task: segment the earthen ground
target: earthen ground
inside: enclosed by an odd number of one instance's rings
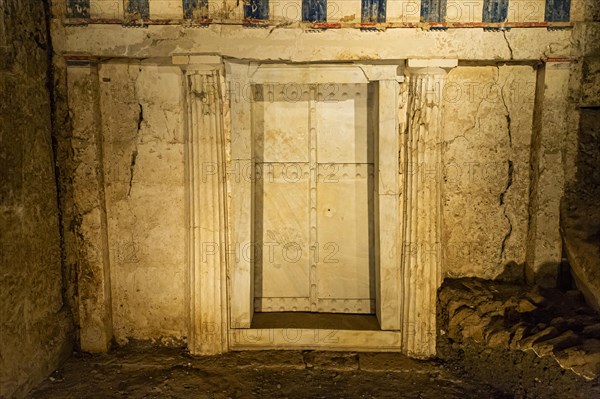
[[[62,367],[30,394],[31,398],[200,398],[433,398],[509,398],[514,397],[461,376],[440,363],[433,361],[415,361],[396,353],[360,353],[280,351],[235,352],[209,357],[193,357],[180,349],[123,347],[102,355],[74,354]]]

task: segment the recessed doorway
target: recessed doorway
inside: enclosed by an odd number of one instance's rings
[[[402,301],[401,242],[402,227],[401,182],[399,155],[401,149],[398,122],[401,72],[397,65],[351,64],[290,64],[226,62],[226,72],[231,125],[230,160],[226,173],[230,203],[228,259],[229,345],[234,350],[275,348],[314,348],[360,350],[401,350]]]

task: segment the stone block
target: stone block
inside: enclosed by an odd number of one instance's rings
[[[502,302],[493,300],[495,301],[486,302],[478,306],[477,309],[478,313],[482,316],[484,315],[489,316],[497,316],[495,315],[503,316],[506,310],[502,306]]]
[[[546,300],[546,298],[538,293],[534,291],[530,291],[526,293],[526,298],[528,298],[532,303],[536,305],[540,305],[543,304]]]
[[[490,319],[488,318],[483,318],[479,317],[476,313],[474,313],[462,321],[462,335],[463,339],[471,338],[477,342],[484,342],[484,330],[488,324]]]
[[[539,342],[556,337],[560,332],[554,327],[548,327],[538,332],[521,340],[518,345],[520,349],[524,350],[531,349],[535,343]]]
[[[566,319],[566,328],[572,329],[575,331],[580,331],[588,325],[597,322],[597,317],[590,315],[576,315]]]
[[[600,323],[596,323],[596,324],[585,326],[582,332],[584,336],[596,339],[600,339]]]
[[[560,353],[556,358],[561,367],[572,370],[572,371],[588,380],[592,380],[598,378],[600,375],[600,351],[589,353],[580,348],[568,348]]]
[[[538,307],[536,306],[529,301],[525,299],[520,299],[517,304],[516,309],[519,313],[527,313],[535,311]]]
[[[515,325],[510,329],[511,335],[509,346],[512,350],[518,348],[519,343],[524,337],[528,335],[530,328],[527,324],[521,322]]]
[[[565,318],[561,316],[553,318],[550,322],[550,324],[560,330],[564,330],[568,325],[568,324]]]
[[[463,320],[471,316],[475,315],[475,310],[465,307],[457,312],[455,316],[450,319],[448,323],[448,333],[450,338],[455,339],[460,339],[461,337],[462,324]]]
[[[572,331],[570,330],[556,337],[547,340],[543,340],[537,341],[533,343],[532,347],[538,356],[545,356],[551,354],[555,354],[559,351],[564,349],[576,345],[579,341],[579,337]]]
[[[455,316],[456,312],[463,308],[464,307],[469,308],[473,308],[461,301],[453,301],[451,300],[447,307],[447,314],[449,318],[453,318]]]
[[[272,369],[305,369],[305,364],[303,354],[297,351],[248,351],[244,352],[238,352],[236,356],[236,364],[241,368]]]
[[[501,330],[490,333],[487,339],[487,345],[492,348],[501,348],[508,349],[510,341],[511,336],[511,332],[508,330]]]
[[[600,353],[600,339],[585,339],[582,344],[582,348],[588,353]]]

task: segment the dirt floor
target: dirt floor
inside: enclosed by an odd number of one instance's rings
[[[396,353],[354,353],[299,351],[234,352],[214,357],[193,357],[178,349],[154,348],[119,348],[108,354],[98,355],[75,354],[58,370],[30,394],[31,398],[221,398],[451,398],[510,398],[514,397],[459,376],[439,363],[414,361]]]

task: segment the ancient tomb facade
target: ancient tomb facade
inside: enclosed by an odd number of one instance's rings
[[[393,2],[329,1],[324,15],[307,3],[289,2],[286,9],[299,11],[293,18],[275,12],[275,2],[223,3],[176,1],[91,1],[55,3],[54,32],[65,86],[72,128],[64,138],[71,148],[73,216],[78,221],[71,249],[77,256],[80,341],[84,351],[105,351],[113,337],[121,344],[135,338],[187,345],[193,353],[208,354],[232,350],[275,348],[305,348],[402,351],[417,358],[435,355],[437,290],[444,276],[498,277],[508,264],[524,267],[530,280],[552,279],[562,256],[557,211],[564,184],[562,145],[568,132],[571,21],[545,11],[568,3],[542,1],[527,3],[539,13],[511,17],[508,1],[489,11],[489,1],[482,2],[470,16],[453,20],[446,2]],[[578,18],[578,2],[569,3],[571,19]]]

